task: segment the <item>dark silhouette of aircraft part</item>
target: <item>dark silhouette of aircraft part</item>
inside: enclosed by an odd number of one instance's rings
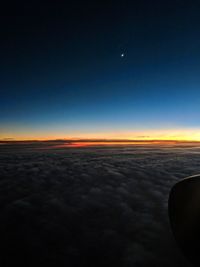
[[[200,175],[195,175],[184,179],[174,185],[171,190],[169,197],[168,206],[169,217],[173,233],[177,242],[182,250],[184,254],[191,262],[200,266]]]

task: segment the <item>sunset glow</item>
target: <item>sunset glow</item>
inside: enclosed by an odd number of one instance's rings
[[[50,134],[43,132],[35,132],[32,135],[31,132],[23,133],[19,132],[11,134],[12,133],[6,134],[0,134],[0,140],[4,141],[21,140],[55,140],[59,139],[76,141],[81,140],[85,140],[89,142],[90,140],[95,141],[101,140],[101,141],[105,140],[106,141],[111,140],[109,141],[121,140],[132,141],[136,140],[149,141],[156,140],[160,141],[167,140],[174,141],[172,140],[179,141],[200,141],[200,129],[188,130],[185,129],[181,130],[164,130],[166,131],[159,130],[139,132],[139,131],[131,133],[129,132],[122,132],[114,133],[110,132],[94,133],[78,133],[75,135],[70,134],[66,135],[62,134]],[[79,145],[82,146],[82,144]]]

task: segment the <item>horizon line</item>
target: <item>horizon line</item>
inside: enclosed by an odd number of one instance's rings
[[[20,143],[27,142],[70,142],[68,143],[77,142],[108,142],[106,143],[114,142],[118,143],[123,142],[128,142],[126,143],[135,142],[175,142],[179,143],[183,142],[200,143],[200,140],[196,140],[184,139],[183,140],[177,139],[106,139],[100,138],[102,139],[90,138],[86,139],[86,138],[81,139],[77,138],[65,139],[66,138],[56,139],[14,139],[8,138],[10,139],[4,138],[6,139],[0,139],[0,143],[12,143],[16,142]]]

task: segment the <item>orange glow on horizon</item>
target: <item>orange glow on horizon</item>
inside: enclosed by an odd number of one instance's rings
[[[115,145],[119,146],[128,145],[140,145],[155,144],[159,144],[164,142],[160,141],[141,141],[133,142],[129,141],[125,142],[125,141],[120,142],[122,141],[117,142],[111,141],[103,142],[105,141],[100,142],[100,141],[89,142],[85,141],[86,142],[75,142],[63,144],[54,146],[54,148],[63,148],[67,147],[78,148],[82,147],[97,146],[110,146]]]
[[[110,141],[121,140],[132,141],[136,140],[141,141],[181,141],[200,141],[200,129],[166,130],[162,130],[158,130],[136,131],[130,132],[126,131],[107,132],[87,133],[75,132],[72,134],[64,134],[65,130],[61,133],[53,132],[49,131],[48,133],[44,131],[42,133],[41,131],[35,132],[31,131],[25,132],[20,131],[11,133],[7,132],[0,133],[0,141],[31,141],[35,140],[37,141],[60,140],[68,140],[77,142],[83,140],[90,142],[91,141],[97,141],[101,140],[101,144],[104,140],[105,142]]]

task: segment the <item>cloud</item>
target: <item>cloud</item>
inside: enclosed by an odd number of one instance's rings
[[[198,149],[193,149],[193,155],[188,148],[170,148],[144,145],[140,147],[117,147],[50,150],[20,149],[17,154],[15,146],[8,154],[5,150],[0,153],[0,237],[0,262],[6,262],[7,266],[19,264],[27,266],[84,266],[121,266],[125,267],[136,266],[169,266],[173,267],[189,265],[183,257],[176,245],[169,226],[167,211],[167,203],[169,191],[174,183],[185,176],[200,172],[200,159],[197,153]]]

